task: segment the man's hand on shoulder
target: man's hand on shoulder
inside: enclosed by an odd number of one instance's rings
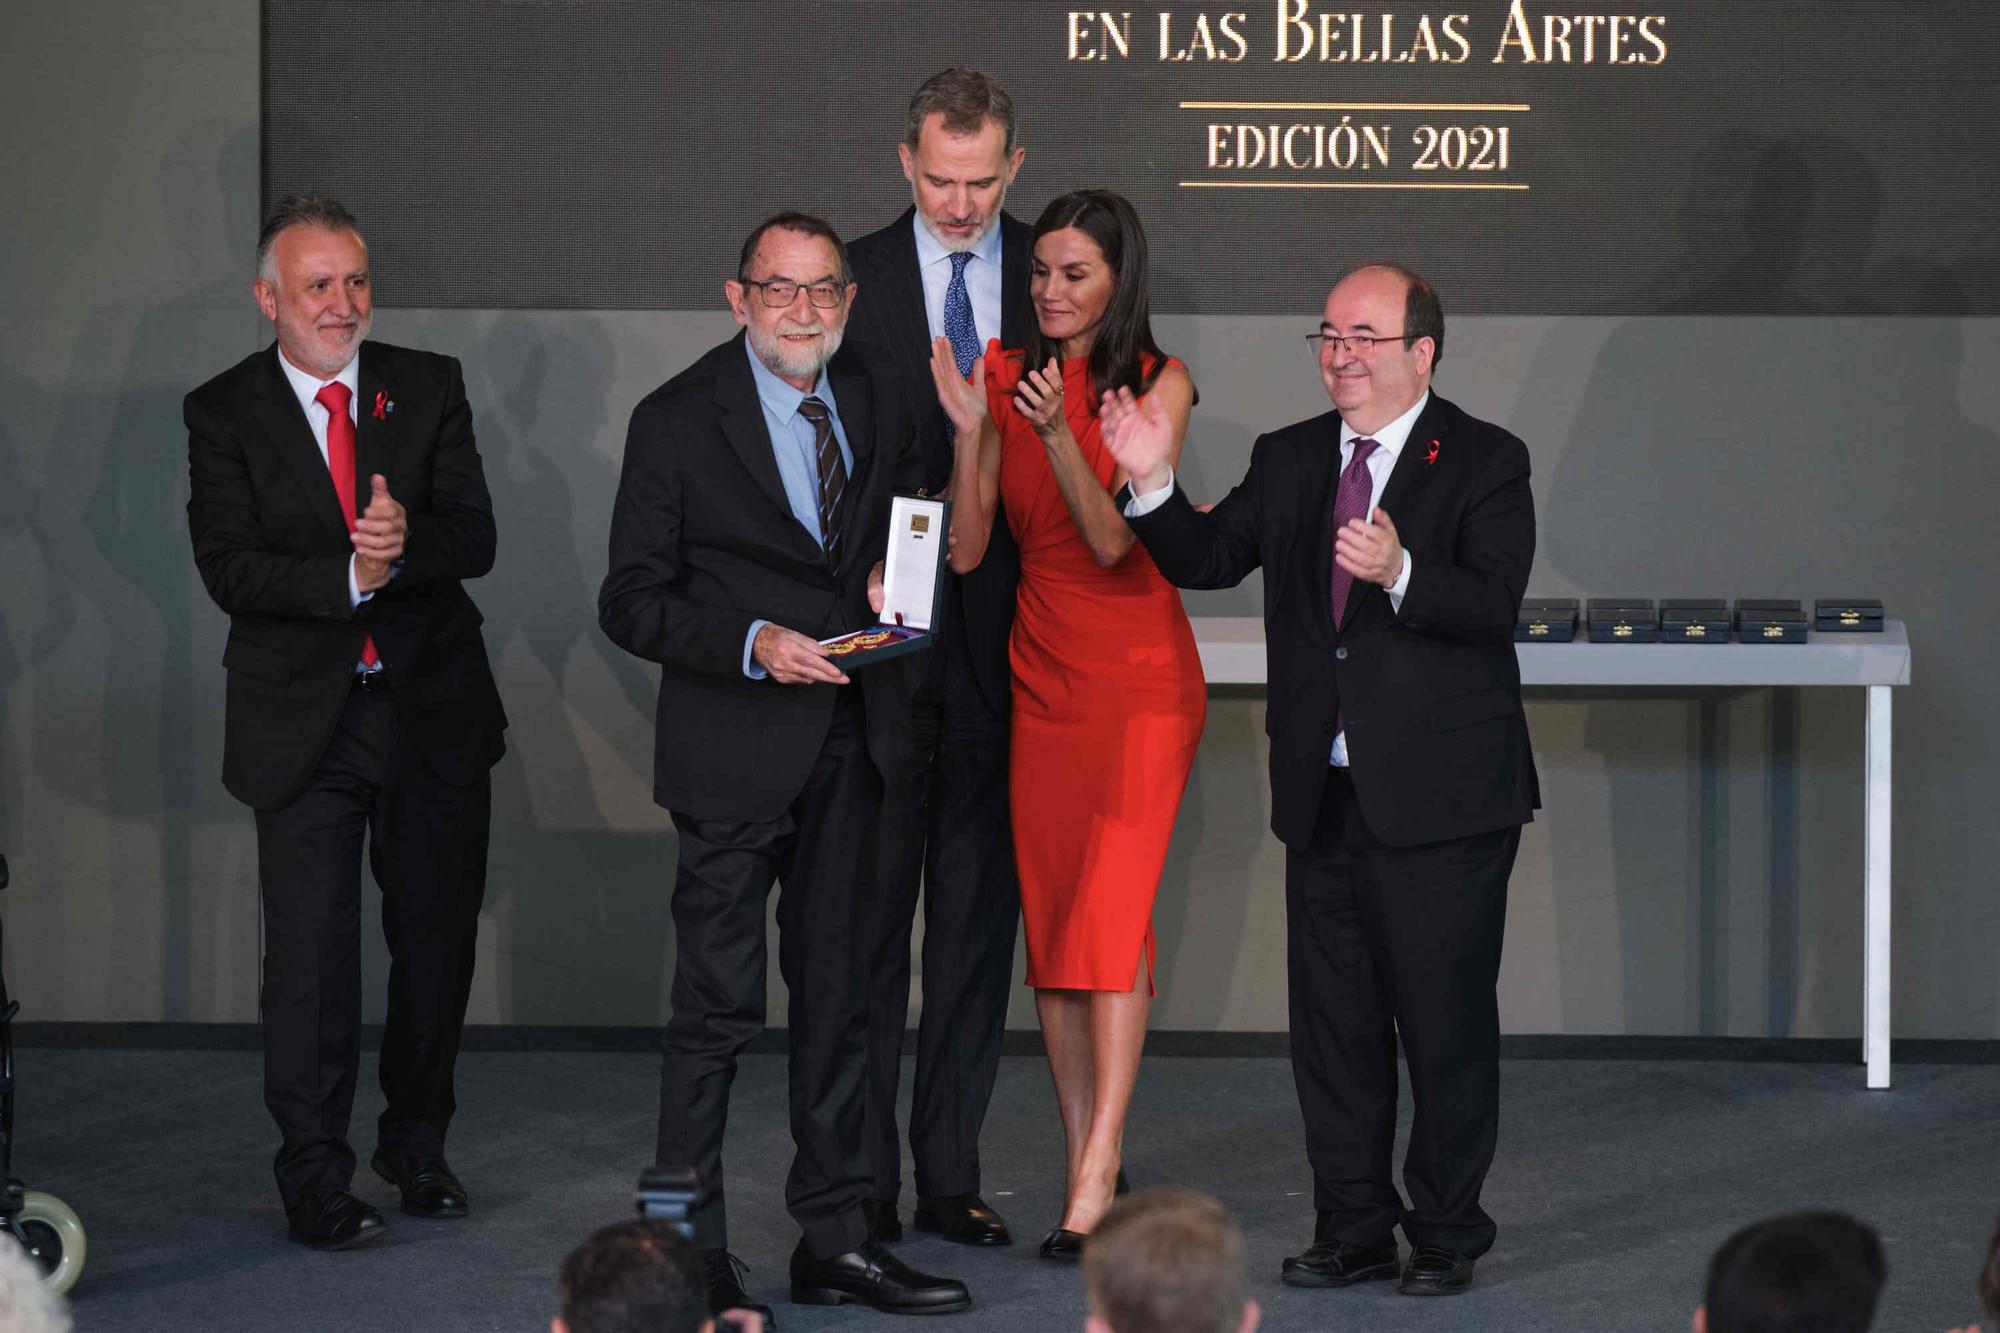
[[[822,645],[810,637],[774,624],[768,624],[759,629],[752,646],[752,659],[776,682],[787,685],[820,683],[847,684],[850,680],[833,662]]]
[[[369,504],[355,524],[351,539],[354,548],[356,585],[363,593],[371,593],[388,584],[397,561],[403,558],[408,523],[406,509],[390,495],[384,476],[376,474],[371,477],[371,494]]]

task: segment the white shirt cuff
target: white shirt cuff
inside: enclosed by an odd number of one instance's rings
[[[1401,605],[1409,585],[1413,563],[1410,553],[1404,549],[1402,569],[1397,578],[1387,589],[1388,595],[1392,605],[1392,611],[1399,614]]]
[[[373,591],[365,593],[359,589],[356,565],[357,557],[351,555],[348,572],[348,585],[350,597],[350,609],[356,608],[363,603],[372,599]]]
[[[1172,469],[1169,467],[1167,484],[1156,490],[1140,496],[1135,489],[1124,509],[1123,516],[1127,518],[1139,517],[1158,509],[1174,491],[1174,479]]]

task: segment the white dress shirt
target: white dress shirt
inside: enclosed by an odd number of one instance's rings
[[[1404,413],[1370,436],[1378,445],[1364,463],[1371,477],[1369,518],[1380,502],[1390,476],[1415,424],[1428,402],[1430,396],[1428,390]],[[1142,496],[1134,493],[1123,511],[1128,518],[1141,516],[1159,507],[1172,493],[1174,480],[1170,469],[1167,484]],[[1387,590],[1393,611],[1398,612],[1408,587],[1414,560],[1405,548],[1401,571]],[[1343,420],[1339,432],[1340,471],[1352,461],[1355,439],[1363,437]],[[1335,766],[1348,767],[1344,728],[1334,739],[1329,762]]]
[[[327,431],[331,415],[325,406],[317,401],[317,395],[328,384],[339,382],[349,389],[348,416],[358,429],[359,392],[358,387],[358,351],[334,378],[322,380],[296,367],[279,351],[279,364],[298,399],[314,436],[324,465],[328,459]],[[355,607],[372,598],[373,592],[364,593],[358,589],[354,555],[349,555],[348,580],[351,607]]]
[[[974,257],[966,266],[965,278],[980,350],[983,355],[987,340],[1000,337],[1003,287],[1001,229],[998,217],[971,251]],[[917,259],[925,298],[925,309],[931,338],[945,336],[944,305],[952,270],[951,253],[915,215],[912,219],[916,242]]]

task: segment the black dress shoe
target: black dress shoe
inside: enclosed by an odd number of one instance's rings
[[[875,1199],[863,1200],[863,1209],[870,1237],[877,1242],[890,1243],[902,1240],[904,1234],[897,1207],[893,1202]]]
[[[1454,1295],[1464,1293],[1472,1283],[1475,1260],[1436,1246],[1418,1246],[1413,1251],[1408,1264],[1404,1269],[1399,1289],[1402,1294],[1417,1295]]]
[[[415,1158],[397,1162],[378,1148],[371,1158],[371,1166],[383,1180],[398,1187],[401,1197],[401,1208],[406,1214],[430,1218],[465,1218],[469,1210],[467,1193],[441,1156]]]
[[[1011,1244],[1011,1235],[1004,1221],[975,1193],[919,1199],[913,1220],[916,1230],[936,1233],[954,1243],[976,1246],[1003,1246]]]
[[[1082,1256],[1084,1245],[1088,1238],[1087,1233],[1079,1233],[1059,1226],[1050,1230],[1040,1244],[1038,1251],[1041,1258],[1067,1262],[1077,1262]]]
[[[791,1300],[799,1304],[830,1305],[854,1302],[891,1314],[941,1314],[966,1310],[973,1303],[963,1282],[932,1276],[912,1268],[872,1239],[857,1250],[825,1259],[813,1258],[802,1240],[791,1257]]]
[[[725,1250],[705,1250],[700,1252],[707,1283],[710,1312],[716,1317],[733,1310],[752,1312],[761,1316],[766,1333],[775,1333],[776,1320],[770,1307],[753,1301],[742,1285],[748,1269],[733,1254]],[[723,1333],[727,1326],[718,1323],[718,1333]]]
[[[381,1213],[343,1188],[327,1191],[288,1213],[288,1234],[290,1240],[316,1250],[330,1251],[351,1248],[374,1240],[384,1233],[386,1225]]]
[[[1320,1238],[1300,1255],[1287,1257],[1281,1265],[1281,1281],[1287,1285],[1318,1288],[1343,1287],[1365,1281],[1395,1279],[1399,1276],[1398,1249],[1393,1239],[1371,1246],[1359,1246],[1330,1238]]]

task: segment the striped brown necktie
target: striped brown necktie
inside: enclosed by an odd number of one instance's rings
[[[823,545],[830,567],[839,568],[841,501],[847,479],[846,469],[833,428],[832,417],[825,403],[815,396],[808,396],[799,403],[798,413],[813,425],[815,434],[814,449],[818,471],[818,502]]]

